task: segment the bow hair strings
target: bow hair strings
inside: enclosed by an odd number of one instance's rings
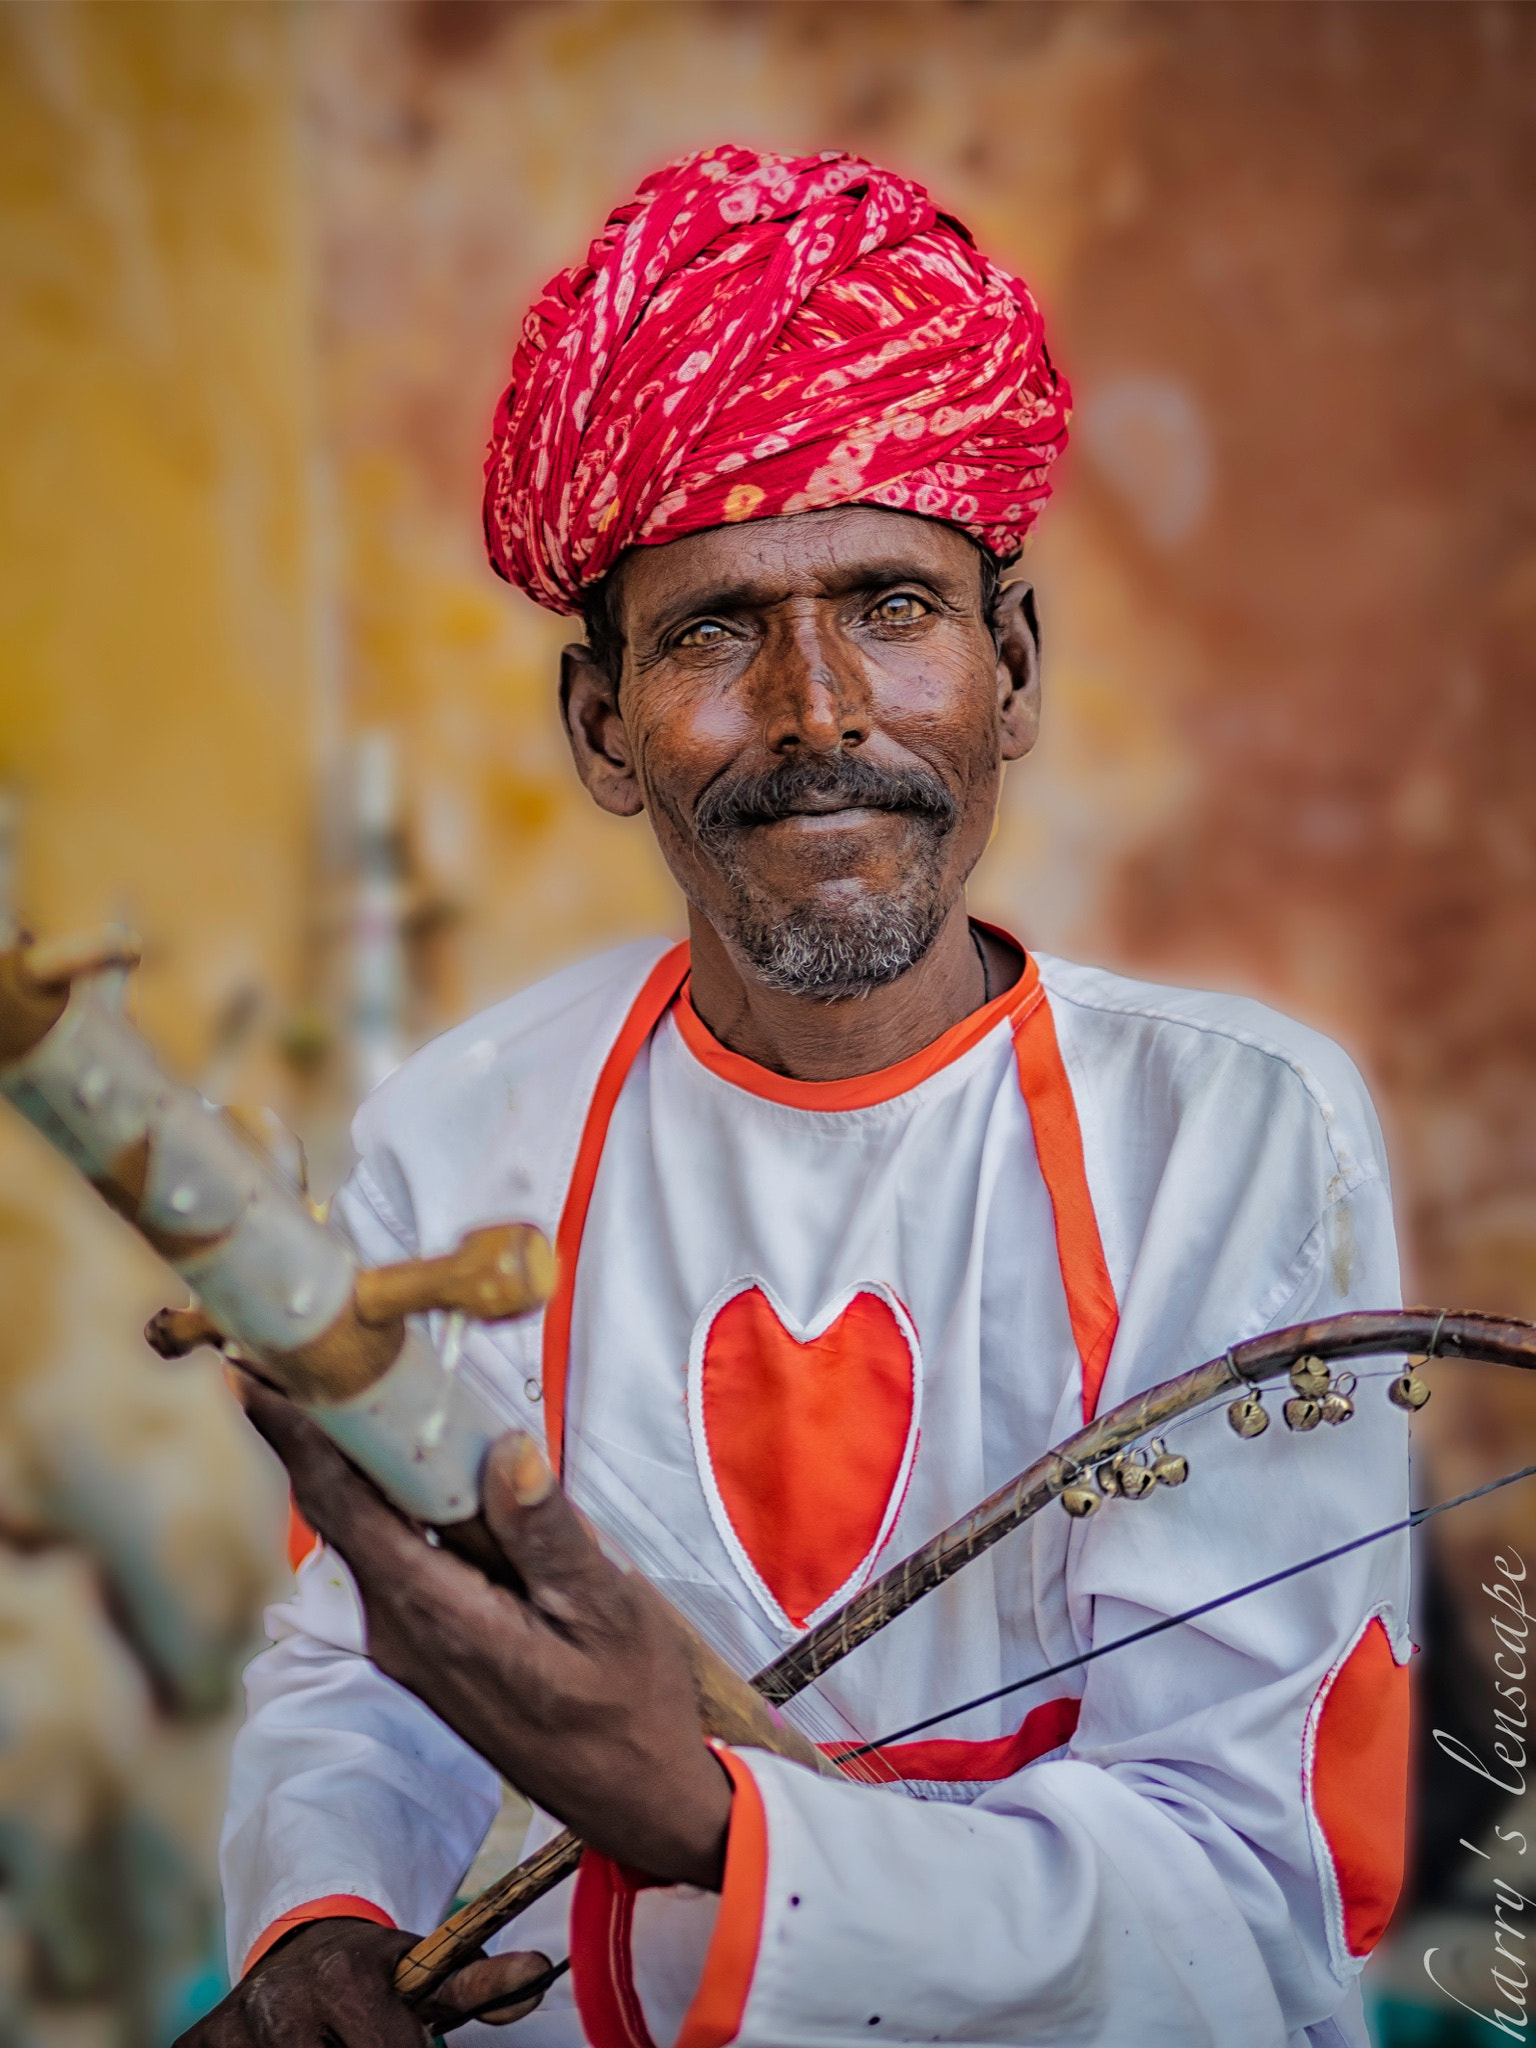
[[[840,1764],[875,1752],[967,1712],[1131,1646],[1394,1535],[1418,1527],[1421,1523],[1536,1475],[1536,1463],[1471,1489],[1457,1497],[1413,1511],[1407,1516],[1195,1606],[1159,1620],[1140,1629],[908,1725],[881,1738],[879,1742],[839,1757]]]
[[[568,1409],[563,1429],[568,1447],[579,1444],[583,1458],[571,1496],[600,1539],[607,1538],[622,1552],[622,1561],[639,1570],[656,1585],[708,1643],[735,1670],[772,1662],[784,1648],[756,1618],[735,1605],[718,1602],[718,1566],[707,1563],[679,1529],[637,1500],[631,1485],[616,1469],[599,1441]],[[851,1780],[883,1783],[878,1764],[861,1762],[881,1747],[853,1718],[845,1704],[831,1700],[820,1677],[795,1696],[790,1718],[814,1743],[837,1752],[838,1765]],[[464,1363],[472,1374],[475,1369],[467,1349]],[[759,1641],[745,1633],[750,1627]]]

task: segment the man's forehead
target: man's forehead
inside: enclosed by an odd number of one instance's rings
[[[621,566],[621,596],[631,619],[720,593],[741,604],[768,603],[789,595],[831,593],[872,582],[917,579],[975,587],[979,549],[966,534],[943,522],[904,512],[863,505],[824,509],[709,529],[659,546],[635,548]]]

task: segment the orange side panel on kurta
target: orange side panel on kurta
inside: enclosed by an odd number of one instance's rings
[[[1368,1955],[1387,1926],[1400,1891],[1405,1860],[1409,1743],[1409,1679],[1407,1667],[1397,1665],[1383,1623],[1374,1619],[1328,1687],[1316,1726],[1312,1771],[1312,1805],[1331,1849],[1342,1896],[1345,1940],[1352,1956]]]
[[[762,1290],[752,1286],[724,1303],[707,1333],[703,1366],[703,1416],[714,1480],[738,1539],[776,1600],[796,1627],[842,1586],[873,1549],[902,1468],[913,1416],[913,1359],[906,1337],[890,1305],[876,1294],[859,1293],[821,1335],[804,1343],[786,1330]]]

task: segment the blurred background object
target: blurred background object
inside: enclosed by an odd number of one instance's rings
[[[349,1108],[414,1042],[572,956],[679,920],[645,829],[597,815],[570,774],[553,700],[557,650],[569,632],[491,578],[477,530],[482,444],[523,306],[657,161],[715,140],[859,150],[923,179],[1039,291],[1079,400],[1074,449],[1028,565],[1041,586],[1049,693],[1045,742],[1013,776],[975,900],[1031,943],[1154,976],[1249,988],[1343,1038],[1367,1071],[1389,1127],[1412,1297],[1536,1315],[1536,816],[1529,794],[1536,712],[1536,12],[1518,5],[985,4],[985,0],[318,4],[4,0],[0,7],[0,898],[49,933],[129,918],[148,944],[132,1000],[164,1057],[219,1100],[271,1105],[302,1137],[321,1194],[344,1172]],[[165,1279],[10,1116],[0,1120],[0,2043],[161,2043],[219,1988],[213,1846],[235,1677],[282,1574],[283,1501],[205,1359],[161,1367],[136,1336]],[[1501,1544],[1536,1558],[1536,1490],[1437,1522],[1421,1621],[1420,1722],[1490,1734],[1492,1644],[1480,1587]],[[1444,1372],[1418,1435],[1421,1492],[1444,1494],[1531,1454],[1536,1407],[1515,1379]],[[1458,1840],[1500,1817],[1426,1744],[1411,1905],[1463,1930],[1475,1982],[1491,1918]],[[1375,1969],[1384,2042],[1453,2044],[1460,2016],[1428,2007],[1414,1924]]]

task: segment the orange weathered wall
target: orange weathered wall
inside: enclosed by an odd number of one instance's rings
[[[1536,1314],[1536,848],[1529,791],[1535,696],[1536,14],[1516,5],[838,4],[838,0],[559,4],[12,4],[0,6],[0,256],[10,303],[0,335],[0,782],[21,796],[20,899],[50,929],[127,913],[147,935],[142,1016],[182,1069],[203,1074],[249,990],[260,1004],[218,1079],[334,1132],[346,1079],[301,1087],[277,1048],[307,1004],[339,1008],[335,789],[348,735],[382,726],[397,735],[416,883],[443,916],[421,966],[418,1029],[429,1029],[576,954],[677,919],[644,826],[599,819],[573,781],[554,714],[554,660],[566,631],[489,576],[477,529],[483,439],[524,304],[656,161],[725,136],[790,148],[850,146],[920,176],[1037,286],[1079,398],[1073,450],[1029,566],[1041,587],[1049,678],[1046,739],[1012,777],[977,899],[1031,942],[1152,974],[1248,986],[1344,1037],[1368,1071],[1389,1128],[1414,1294]],[[0,1252],[16,1282],[0,1367],[14,1385],[87,1342],[71,1275],[111,1271],[85,1318],[119,1344],[159,1282],[7,1123],[0,1134]],[[1497,1460],[1529,1423],[1524,1388],[1503,1384],[1430,1410],[1445,1480]],[[1468,1574],[1515,1510],[1505,1496],[1447,1542]]]
[[[789,148],[848,145],[923,177],[1040,290],[1079,399],[1075,446],[1032,559],[1048,630],[1048,734],[1037,758],[1016,772],[980,893],[1030,938],[1145,970],[1250,985],[1344,1036],[1369,1070],[1390,1120],[1419,1290],[1536,1309],[1536,1111],[1527,1068],[1536,1016],[1528,766],[1536,567],[1529,515],[1534,19],[1520,7],[842,6],[786,4],[334,7],[309,17],[306,59],[325,335],[326,412],[347,536],[350,705],[409,731],[425,853],[466,908],[456,1004],[668,913],[643,829],[597,821],[573,784],[553,718],[550,679],[562,629],[487,578],[477,528],[480,455],[522,306],[647,167],[725,134]]]

